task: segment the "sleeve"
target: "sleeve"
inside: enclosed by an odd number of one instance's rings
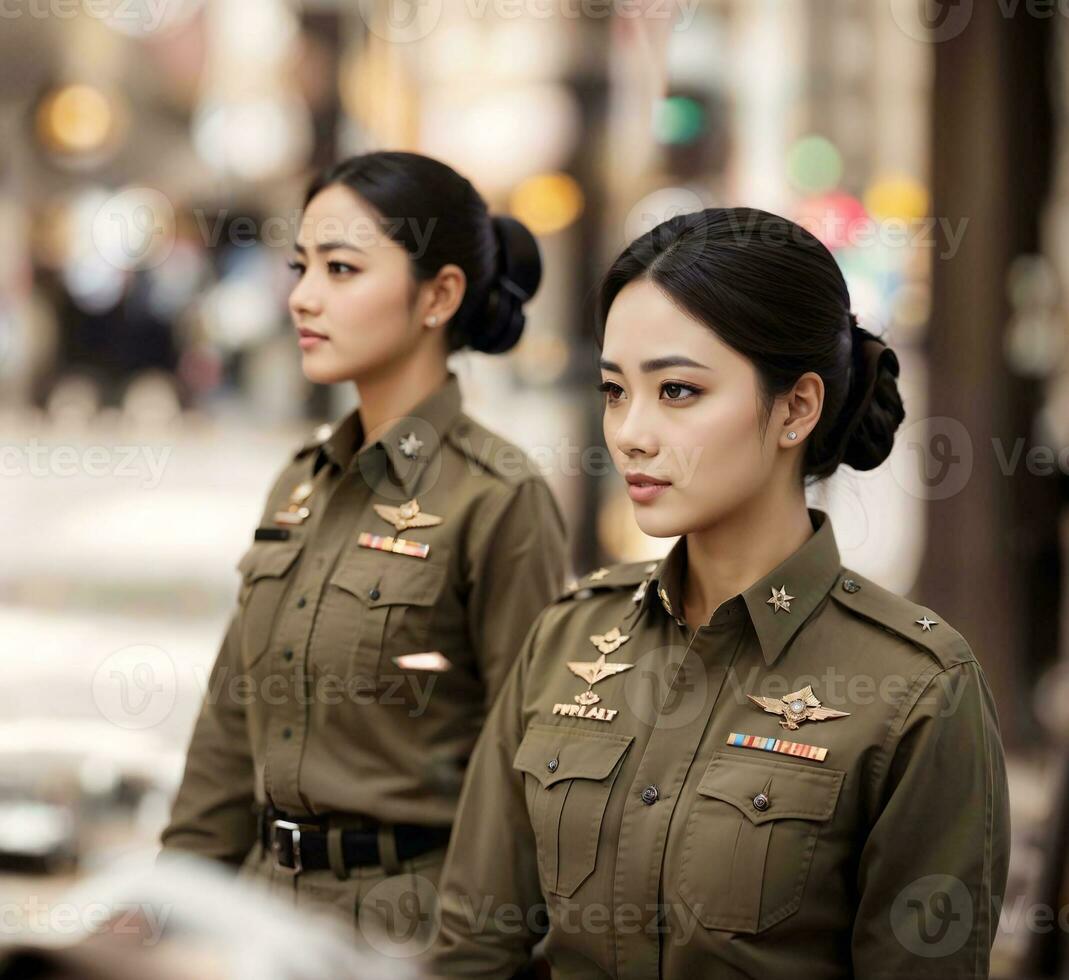
[[[941,980],[988,977],[990,952],[995,936],[1007,880],[1009,844],[1009,816],[1006,772],[997,716],[990,688],[976,660],[968,660],[936,672],[890,734],[891,746],[882,806],[862,847],[858,872],[859,903],[852,938],[854,976],[875,980],[901,978]]]
[[[183,778],[174,802],[169,823],[160,836],[163,849],[189,852],[238,866],[256,841],[256,820],[254,808],[254,766],[242,698],[243,686],[234,682],[241,674],[237,624],[241,613],[235,612],[232,616],[210,675],[207,690],[189,744]]]
[[[536,917],[544,907],[538,876],[536,844],[526,805],[524,775],[511,765],[524,733],[522,706],[531,653],[537,642],[540,616],[531,628],[475,746],[459,801],[457,815],[440,879],[440,930],[430,956],[430,974],[435,977],[511,977],[530,962],[532,948],[542,935],[536,929]]]
[[[488,710],[497,695],[533,620],[563,590],[567,549],[564,521],[549,486],[540,478],[530,478],[510,489],[500,506],[482,522],[473,547],[469,601],[469,631],[486,689]]]

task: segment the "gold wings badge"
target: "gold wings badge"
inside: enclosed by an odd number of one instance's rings
[[[602,654],[612,654],[631,638],[630,636],[622,633],[618,627],[614,627],[605,634],[598,634],[590,635],[589,639]]]
[[[427,513],[422,511],[417,500],[413,499],[397,507],[380,504],[373,505],[376,513],[386,521],[394,526],[397,531],[404,531],[413,527],[429,527],[439,525],[444,521],[442,517]]]
[[[811,685],[807,686],[780,699],[747,695],[750,700],[764,711],[782,716],[779,723],[782,728],[789,730],[797,730],[800,724],[807,721],[820,721],[849,716],[849,712],[823,707],[814,694]]]
[[[596,661],[588,662],[568,662],[567,665],[570,670],[588,684],[587,690],[575,696],[575,701],[582,705],[592,705],[597,703],[602,699],[591,690],[594,684],[608,677],[632,668],[633,664],[606,662],[605,654],[601,653]]]

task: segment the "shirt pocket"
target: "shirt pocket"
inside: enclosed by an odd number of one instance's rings
[[[239,633],[242,665],[248,670],[261,659],[268,649],[283,596],[288,586],[292,569],[303,548],[303,543],[256,542],[252,545],[239,561],[237,567],[241,575],[238,598],[241,622]]]
[[[799,910],[821,828],[833,817],[845,773],[768,760],[740,758],[717,752],[704,773],[686,823],[679,886],[680,896],[705,928],[754,934],[769,928]]]
[[[317,621],[315,644],[316,662],[322,668],[335,669],[343,676],[383,681],[392,676],[401,676],[401,670],[393,664],[391,657],[435,650],[433,630],[435,613],[447,581],[447,568],[444,562],[433,562],[399,557],[383,560],[381,554],[359,552],[342,555],[329,579]]]
[[[535,723],[528,728],[513,760],[514,768],[525,773],[527,804],[537,844],[539,873],[544,892],[569,898],[594,871],[604,814],[612,787],[621,767],[621,761],[633,740],[633,736],[596,732]]]

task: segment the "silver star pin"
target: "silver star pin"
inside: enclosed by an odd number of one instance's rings
[[[640,603],[644,597],[647,588],[649,583],[649,579],[642,581],[636,588],[632,596],[632,602],[636,603]]]
[[[407,458],[414,459],[418,456],[419,452],[423,447],[423,442],[419,440],[414,432],[410,432],[408,435],[399,440],[399,444],[401,451]]]
[[[934,625],[938,625],[938,621],[930,620],[925,616],[915,621],[916,624],[921,625],[923,633],[925,631],[932,632],[931,627]]]
[[[765,601],[772,606],[775,613],[781,609],[789,613],[790,611],[790,603],[795,597],[786,593],[785,584],[778,591],[773,587],[771,590],[771,597]]]

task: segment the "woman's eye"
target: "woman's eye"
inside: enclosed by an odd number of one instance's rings
[[[673,382],[668,382],[662,385],[662,392],[667,396],[667,400],[676,402],[689,400],[699,394],[699,389],[686,384]]]
[[[610,381],[605,381],[597,386],[597,390],[605,394],[608,402],[612,403],[618,400],[623,391],[620,386]]]
[[[291,260],[286,263],[289,269],[293,270],[300,277],[305,272],[305,266],[301,263],[294,260]]]
[[[345,263],[333,261],[327,263],[328,267],[328,271],[332,274],[345,274],[358,271],[357,269]]]

